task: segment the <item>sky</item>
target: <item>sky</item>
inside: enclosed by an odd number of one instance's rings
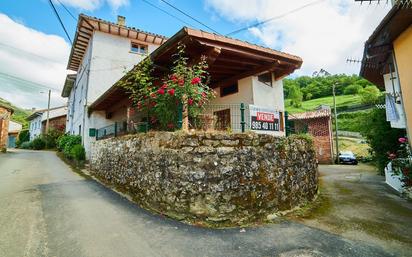
[[[364,43],[391,7],[386,4],[360,4],[350,0],[170,0],[166,0],[219,33],[225,35],[242,28],[270,19],[271,21],[259,26],[247,29],[229,36],[303,57],[303,67],[292,76],[310,75],[322,68],[333,74],[338,73],[355,74],[359,73],[359,65],[346,63],[347,58],[361,59]],[[47,107],[47,90],[52,90],[51,107],[64,105],[68,99],[60,97],[67,72],[66,68],[71,45],[57,19],[54,15],[48,0],[1,0],[0,5],[0,97],[9,101],[18,106],[29,109]],[[66,11],[65,6],[75,17],[82,13],[115,22],[118,14],[126,17],[126,24],[140,29],[170,37],[184,26],[205,30],[209,29],[185,16],[159,0],[52,0],[71,38],[74,38],[77,21]],[[170,13],[173,17],[151,6],[148,2]]]

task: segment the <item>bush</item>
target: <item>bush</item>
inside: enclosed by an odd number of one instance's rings
[[[378,102],[381,95],[381,93],[379,89],[375,86],[367,86],[359,92],[359,94],[361,98],[361,102],[364,104],[375,104]]]
[[[21,145],[26,142],[30,141],[30,135],[29,130],[25,129],[27,130],[24,130],[20,131],[20,132],[16,141],[16,146],[17,148],[21,148]]]
[[[345,88],[344,90],[344,94],[347,95],[353,95],[357,94],[363,89],[361,85],[353,84],[355,85],[350,85]]]
[[[396,152],[399,146],[398,142],[398,138],[403,137],[406,133],[404,129],[391,128],[390,123],[386,121],[386,114],[384,109],[375,109],[369,113],[371,115],[364,116],[362,120],[361,134],[366,138],[369,144],[373,151],[372,155],[381,174],[384,174],[384,169],[389,161],[388,157],[388,153]]]
[[[72,159],[73,158],[72,154],[72,150],[75,145],[81,145],[81,136],[77,135],[61,135],[57,141],[57,146],[58,150],[63,152],[66,158]]]
[[[57,140],[59,139],[62,134],[62,132],[54,129],[50,129],[48,133],[43,135],[42,137],[45,142],[46,146],[46,148],[50,149],[55,148],[57,144]]]
[[[39,137],[35,138],[32,142],[32,148],[35,150],[40,150],[44,149],[46,144],[44,140],[42,139],[44,138]]]
[[[30,142],[26,141],[26,142],[21,143],[19,147],[19,148],[24,149],[32,149],[33,145],[32,147],[32,142]]]
[[[85,160],[85,151],[84,147],[80,144],[76,144],[71,148],[70,153],[71,158],[78,161],[82,161]]]

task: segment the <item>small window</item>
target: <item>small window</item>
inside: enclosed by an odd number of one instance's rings
[[[272,87],[272,74],[269,72],[258,76],[258,81],[259,81],[271,87]]]
[[[228,95],[237,93],[238,91],[238,84],[236,83],[237,84],[233,84],[229,86],[221,87],[220,88],[220,96],[223,97]]]
[[[148,52],[148,47],[145,45],[139,44],[132,42],[131,45],[131,52],[136,53],[143,54],[147,54]]]

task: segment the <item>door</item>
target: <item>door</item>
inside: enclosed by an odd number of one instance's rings
[[[8,148],[15,148],[16,146],[16,137],[13,135],[9,135],[8,138]]]

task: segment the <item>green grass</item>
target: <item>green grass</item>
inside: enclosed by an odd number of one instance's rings
[[[298,108],[294,107],[290,105],[290,100],[288,99],[285,100],[285,104],[286,110],[287,111],[291,113],[297,113],[315,110],[315,108],[322,104],[326,105],[333,106],[333,99],[332,95],[327,97],[319,98],[306,101],[302,102],[302,106]],[[337,107],[343,107],[361,104],[361,101],[360,96],[356,95],[338,95],[340,96],[336,96],[336,103]]]
[[[26,110],[23,109],[15,106],[9,102],[1,98],[0,99],[0,104],[11,108],[14,109],[14,112],[11,118],[11,120],[12,120],[19,123],[23,125],[23,128],[28,128],[28,121],[25,119],[30,115],[30,111]]]

